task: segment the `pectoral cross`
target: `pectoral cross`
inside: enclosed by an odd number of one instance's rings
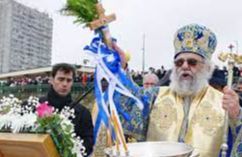
[[[106,43],[110,49],[112,46],[112,42],[110,33],[108,28],[108,24],[115,20],[116,18],[115,14],[112,14],[107,16],[103,13],[105,13],[105,11],[101,3],[97,3],[96,6],[96,8],[99,18],[91,22],[90,22],[88,26],[89,26],[91,30],[95,30],[99,28],[104,27],[102,30],[104,43]]]

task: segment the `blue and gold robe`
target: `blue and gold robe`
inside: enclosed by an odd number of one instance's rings
[[[149,114],[145,115],[135,107],[130,107],[128,112],[135,118],[130,121],[121,120],[124,128],[125,132],[129,134],[133,134],[135,138],[139,137],[145,137],[144,139],[151,141],[175,141],[184,142],[192,145],[196,149],[200,152],[200,157],[216,157],[220,155],[220,147],[222,143],[223,134],[224,116],[225,112],[222,108],[222,98],[223,94],[209,86],[208,86],[199,93],[194,97],[192,98],[191,103],[188,114],[184,114],[183,99],[171,91],[169,87],[163,87],[159,88],[158,92],[154,92],[150,94],[154,99],[150,99]],[[242,125],[236,122],[230,123],[231,126],[229,130],[228,141],[229,149],[227,155],[229,157],[231,153],[231,149],[234,142],[235,137],[238,132],[238,128]],[[135,95],[139,97],[144,96],[141,94],[147,94],[147,92],[140,92]],[[188,121],[186,126],[182,125],[184,122],[184,118]],[[181,132],[185,135],[181,138]],[[156,103],[152,103],[153,100]]]

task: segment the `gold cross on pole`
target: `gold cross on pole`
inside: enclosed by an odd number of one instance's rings
[[[103,38],[105,45],[106,43],[109,48],[112,48],[112,41],[109,29],[108,29],[107,25],[113,21],[117,19],[116,18],[115,14],[112,14],[107,16],[103,13],[105,13],[105,11],[101,3],[97,3],[96,5],[96,9],[99,17],[97,17],[99,18],[95,20],[91,22],[90,22],[88,26],[89,26],[91,30],[95,30],[99,28],[104,26],[105,27],[101,30],[103,34]]]
[[[89,23],[89,26],[91,30],[94,30],[101,27],[106,25],[110,23],[115,20],[116,20],[116,18],[115,14],[112,14],[107,16],[103,13],[105,13],[105,9],[103,7],[101,3],[97,3],[96,5],[96,9],[99,16],[99,18]]]
[[[222,61],[222,62],[226,62],[227,60],[227,67],[228,73],[227,84],[229,88],[232,88],[233,76],[233,69],[235,64],[242,64],[242,55],[239,55],[232,52],[233,46],[234,45],[230,45],[228,48],[230,49],[230,52],[223,52],[219,54],[218,59]],[[225,115],[224,128],[223,142],[221,146],[222,152],[222,157],[226,157],[228,147],[227,142],[228,124],[229,124],[228,111],[225,111]]]

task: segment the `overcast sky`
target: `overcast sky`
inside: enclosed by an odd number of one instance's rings
[[[213,30],[217,36],[218,44],[213,59],[216,64],[222,64],[217,59],[217,54],[222,51],[228,51],[228,45],[232,43],[239,46],[234,51],[238,50],[242,54],[242,0],[155,0],[101,0],[106,10],[106,14],[115,13],[118,19],[109,25],[113,37],[117,38],[119,45],[125,50],[130,52],[131,56],[130,66],[132,69],[141,70],[142,66],[142,58],[143,34],[145,34],[145,68],[154,67],[158,68],[163,64],[166,68],[171,67],[174,52],[173,45],[173,37],[176,30],[181,26],[192,23],[198,23],[206,26]],[[52,52],[52,63],[63,62],[75,63],[80,64],[83,58],[88,57],[82,49],[85,45],[89,44],[94,35],[88,28],[83,29],[82,26],[73,25],[73,18],[64,16],[59,13],[59,11],[64,5],[66,0],[17,0],[33,8],[49,13],[54,21]]]

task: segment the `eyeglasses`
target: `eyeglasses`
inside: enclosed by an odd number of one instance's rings
[[[175,60],[174,63],[176,67],[181,67],[184,63],[186,61],[188,65],[194,67],[199,63],[205,64],[203,63],[205,62],[197,60],[193,58],[183,59],[182,57],[181,59]]]
[[[147,82],[143,84],[147,86],[151,86],[155,85],[155,83],[151,83]]]

